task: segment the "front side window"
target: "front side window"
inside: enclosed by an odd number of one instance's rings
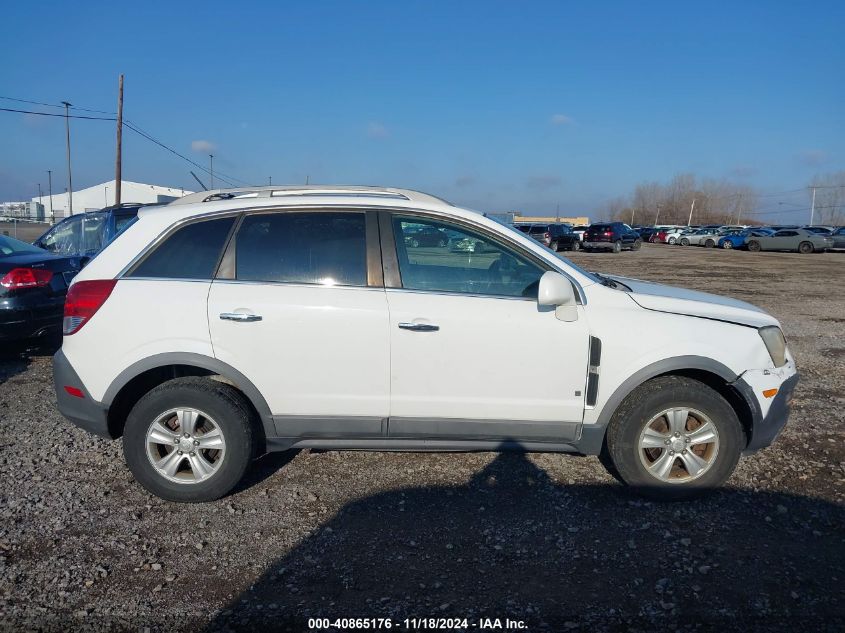
[[[168,237],[150,254],[130,272],[129,277],[140,277],[174,279],[189,279],[210,280],[213,276],[235,218],[229,217],[212,220],[208,220],[191,223],[177,230]]]
[[[85,216],[83,225],[82,244],[82,253],[89,255],[97,254],[103,247],[104,245],[106,214],[91,214]]]
[[[393,225],[402,285],[403,289],[489,295],[494,296],[536,298],[540,278],[545,271],[531,261],[507,247],[484,235],[457,225],[452,225],[435,220],[396,216],[393,220]],[[412,249],[406,247],[405,236],[418,230],[422,227],[431,227],[442,230],[450,236],[447,247],[416,248]]]
[[[56,254],[69,255],[77,254],[79,250],[83,216],[79,215],[63,221],[47,233],[41,240],[39,244],[44,249]]]
[[[236,242],[236,276],[237,280],[353,286],[367,286],[365,213],[341,212],[293,212],[283,213],[258,214],[246,217],[238,231]],[[422,236],[416,233],[413,239],[422,244]]]

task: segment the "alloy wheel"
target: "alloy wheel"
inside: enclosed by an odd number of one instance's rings
[[[221,428],[211,417],[199,410],[186,407],[168,410],[156,418],[149,427],[146,434],[146,450],[148,459],[158,474],[170,481],[182,484],[195,484],[206,480],[218,472],[225,458],[226,444]]]
[[[663,483],[676,484],[687,483],[700,477],[712,467],[716,460],[719,450],[719,434],[716,426],[702,411],[684,407],[674,407],[660,412],[647,423],[640,434],[638,444],[638,451],[641,462],[649,474]]]

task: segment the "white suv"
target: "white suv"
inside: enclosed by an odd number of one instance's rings
[[[600,455],[613,474],[646,495],[666,499],[686,498],[724,483],[740,456],[770,444],[785,424],[797,373],[777,320],[753,306],[730,299],[581,270],[517,230],[426,194],[400,189],[357,187],[272,187],[195,193],[168,205],[141,209],[137,220],[77,275],[66,299],[63,348],[55,355],[54,377],[60,411],[79,426],[106,438],[122,437],[126,462],[139,482],[161,498],[200,502],[224,496],[240,481],[252,459],[262,452],[302,448],[422,451],[538,451]],[[484,248],[456,248],[467,240]]]

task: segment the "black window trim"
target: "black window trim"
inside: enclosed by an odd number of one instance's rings
[[[437,295],[528,301],[536,302],[536,298],[516,297],[509,295],[483,294],[440,290],[411,289],[402,287],[401,277],[392,220],[394,216],[425,219],[446,222],[479,234],[493,242],[515,252],[520,256],[534,264],[546,272],[551,271],[560,273],[570,281],[576,291],[576,300],[578,304],[586,305],[586,298],[579,283],[564,271],[557,269],[508,236],[491,230],[487,227],[456,217],[436,212],[417,209],[384,209],[379,211],[379,226],[381,234],[381,257],[383,262],[385,289],[394,292],[419,293]]]

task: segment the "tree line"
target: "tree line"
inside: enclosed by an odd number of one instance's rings
[[[802,202],[796,204],[794,196],[787,202],[778,201],[769,194],[761,194],[750,185],[723,180],[701,179],[690,173],[682,173],[675,176],[667,183],[651,181],[637,184],[631,194],[611,199],[605,205],[604,213],[606,217],[632,224],[652,225],[657,224],[784,224],[783,214],[794,218],[795,211],[804,206]],[[816,188],[814,224],[845,224],[845,171],[815,176],[808,184],[806,191],[806,210],[810,212],[812,187]]]

